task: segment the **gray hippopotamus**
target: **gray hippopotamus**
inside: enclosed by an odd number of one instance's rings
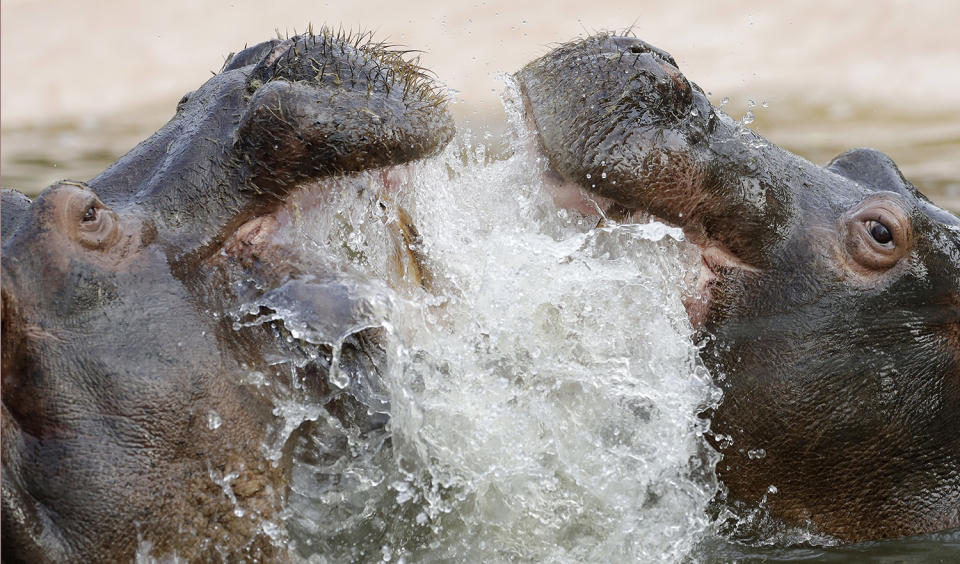
[[[556,48],[517,73],[528,116],[550,168],[546,175],[557,192],[583,188],[608,215],[629,216],[639,211],[679,227],[703,251],[699,291],[686,308],[702,342],[701,356],[725,395],[712,415],[712,443],[723,455],[717,467],[731,505],[762,508],[780,521],[806,526],[848,542],[932,532],[960,525],[960,220],[925,198],[884,154],[868,149],[851,150],[822,168],[784,150],[743,127],[712,106],[700,88],[685,78],[669,54],[635,38],[599,35]]]
[[[267,460],[262,447],[274,417],[271,403],[246,378],[255,368],[263,379],[283,376],[265,358],[273,353],[294,354],[282,324],[237,324],[237,307],[252,295],[265,297],[263,307],[292,300],[323,316],[331,334],[350,335],[361,310],[349,285],[303,262],[272,235],[284,227],[280,212],[293,193],[323,189],[326,179],[397,165],[437,152],[454,134],[443,95],[416,64],[368,38],[323,32],[257,44],[230,57],[220,72],[182,99],[169,123],[89,183],[62,181],[31,200],[13,191],[2,192],[2,556],[4,562],[66,562],[131,561],[137,551],[195,561],[284,559],[284,534],[280,516],[287,478],[283,461]],[[363,399],[333,392],[326,378],[332,348],[320,342],[299,367],[306,388],[327,403],[330,412],[347,418],[372,412],[352,406]],[[376,337],[358,334],[339,344],[341,371],[376,362]]]

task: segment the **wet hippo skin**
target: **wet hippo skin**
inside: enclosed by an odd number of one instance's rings
[[[682,75],[669,54],[634,38],[603,34],[562,46],[517,73],[540,150],[549,161],[548,182],[558,190],[583,190],[613,217],[645,213],[679,227],[703,251],[699,291],[686,306],[702,344],[701,356],[725,394],[712,414],[710,440],[723,456],[717,467],[730,506],[763,508],[776,518],[851,542],[939,531],[960,525],[960,220],[926,199],[884,154],[868,149],[851,150],[822,167],[791,154],[741,126],[711,106],[702,90]]]
[[[264,296],[265,304],[292,298],[348,327],[356,309],[342,280],[318,278],[311,265],[268,241],[275,215],[290,194],[333,177],[402,163],[434,153],[450,139],[453,129],[443,98],[420,68],[368,38],[323,32],[257,44],[232,56],[219,73],[181,100],[171,121],[89,183],[63,181],[32,200],[5,190],[2,203],[2,554],[4,562],[63,562],[132,561],[136,552],[194,560],[285,560],[284,530],[280,516],[287,478],[284,464],[266,459],[262,447],[273,420],[272,405],[243,378],[256,368],[268,378],[280,376],[264,359],[288,347],[280,328],[263,325],[234,329],[236,307],[251,296]],[[344,344],[344,370],[373,358],[362,336]],[[322,357],[304,366],[318,397],[325,397],[327,361]],[[331,400],[330,412],[349,418],[351,397]]]

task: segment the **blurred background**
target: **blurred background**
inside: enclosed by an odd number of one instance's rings
[[[739,2],[632,1],[523,3],[504,0],[454,2],[354,0],[349,2],[288,1],[284,2],[169,0],[162,2],[106,0],[0,0],[0,185],[33,194],[59,178],[89,179],[169,119],[180,97],[206,80],[230,53],[262,40],[306,30],[308,23],[374,32],[377,39],[419,50],[422,64],[433,71],[456,99],[452,109],[459,124],[493,145],[505,127],[501,103],[502,77],[561,42],[602,30],[631,30],[634,34],[672,53],[684,73],[703,88],[737,120],[750,106],[756,117],[751,127],[775,142],[821,164],[849,147],[871,146],[889,153],[912,181],[942,204],[960,211],[960,43],[954,29],[960,18],[960,2],[878,0],[866,2],[805,1],[792,3],[746,0]]]

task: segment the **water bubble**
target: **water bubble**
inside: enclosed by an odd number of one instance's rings
[[[756,460],[764,458],[766,455],[765,449],[760,448],[758,449],[752,449],[747,452],[748,457],[752,460]]]

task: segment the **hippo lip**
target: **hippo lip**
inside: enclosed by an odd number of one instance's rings
[[[703,327],[713,302],[713,290],[722,279],[734,272],[758,272],[758,269],[745,263],[719,243],[711,241],[705,244],[697,243],[695,239],[691,240],[701,252],[701,262],[694,288],[693,294],[685,296],[683,302],[693,327],[698,330]]]

